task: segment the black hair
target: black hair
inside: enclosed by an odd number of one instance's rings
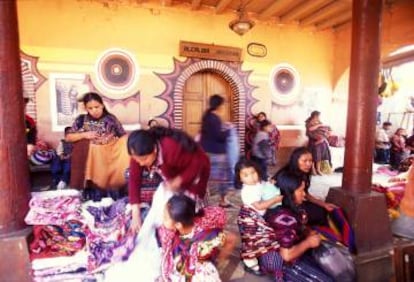
[[[267,119],[267,117],[266,113],[262,111],[262,112],[257,113],[255,116],[255,117],[257,120],[259,116],[262,115],[266,118],[264,119]]]
[[[392,126],[392,123],[388,121],[384,122],[383,121],[383,126]]]
[[[196,211],[196,204],[194,200],[185,195],[181,193],[182,194],[177,194],[172,196],[168,201],[166,205],[169,214],[172,220],[185,226],[189,226],[193,225],[195,217],[202,215],[202,209],[198,214]]]
[[[271,122],[269,120],[265,119],[266,120],[263,120],[259,122],[260,130],[263,130],[266,126],[271,125]]]
[[[198,145],[188,134],[181,130],[172,128],[168,128],[160,126],[156,126],[146,130],[142,129],[134,131],[129,135],[127,143],[128,152],[131,156],[133,154],[139,156],[147,155],[151,153],[156,147],[159,141],[164,137],[170,137],[177,141],[182,147],[182,148],[188,152],[194,152],[198,149]]]
[[[64,130],[64,135],[68,135],[66,134],[70,133],[71,129],[73,128],[69,126],[67,127],[65,127]]]
[[[211,96],[209,100],[209,107],[208,111],[210,112],[217,109],[218,107],[224,103],[224,98],[221,96],[217,94],[215,94]]]
[[[155,121],[157,127],[159,124],[157,120],[155,119],[150,119],[147,124],[149,128],[150,126],[151,128],[151,123],[154,123]]]
[[[262,180],[262,173],[260,168],[258,164],[255,162],[254,161],[243,158],[242,158],[236,163],[235,168],[235,175],[234,184],[236,189],[241,189],[243,184],[240,177],[240,173],[242,169],[247,168],[253,167],[258,174],[260,180],[261,178]]]
[[[291,154],[288,163],[271,178],[274,180],[276,180],[279,174],[287,171],[292,174],[296,176],[301,178],[301,180],[305,182],[306,192],[310,186],[311,178],[311,171],[307,173],[300,170],[299,165],[299,158],[303,155],[307,154],[311,154],[312,155],[311,151],[306,147],[297,147]],[[278,185],[278,183],[275,184]]]
[[[104,105],[102,97],[98,94],[94,92],[89,92],[83,95],[81,102],[82,101],[85,107],[86,107],[86,104],[91,101],[95,101],[103,105],[103,115],[107,115],[110,114],[106,108],[105,103]]]
[[[315,110],[316,111],[312,111],[310,115],[306,120],[305,122],[307,123],[317,116],[319,116],[321,113],[320,112]]]
[[[276,186],[280,189],[281,193],[282,197],[283,195],[282,206],[283,206],[289,209],[295,213],[295,214],[299,214],[299,210],[296,203],[295,202],[294,196],[294,192],[299,188],[303,181],[300,177],[298,177],[294,174],[288,171],[284,171],[276,176]]]

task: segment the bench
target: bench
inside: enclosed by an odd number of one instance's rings
[[[52,178],[51,175],[51,169],[50,164],[37,165],[29,164],[31,186],[33,190],[38,190],[39,188],[49,186],[51,183]]]

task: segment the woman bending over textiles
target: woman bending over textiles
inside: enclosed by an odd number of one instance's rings
[[[306,211],[308,218],[308,224],[313,227],[318,228],[318,231],[323,233],[333,241],[339,241],[347,246],[351,252],[355,252],[354,234],[341,209],[335,205],[324,201],[313,196],[309,191],[311,182],[312,168],[313,161],[311,152],[305,147],[299,147],[294,150],[291,155],[288,164],[275,174],[273,177],[276,186],[280,188],[277,182],[277,178],[279,174],[288,172],[293,175],[305,184],[305,200],[301,205],[301,209]],[[337,230],[330,228],[331,224],[335,226]]]
[[[195,202],[188,197],[182,194],[173,195],[168,201],[164,213],[164,225],[158,228],[158,237],[160,241],[162,249],[162,281],[190,281],[194,282],[217,281],[221,281],[219,274],[215,266],[216,259],[219,261],[225,259],[230,253],[234,246],[235,239],[234,235],[225,234],[223,230],[226,223],[225,211],[219,207],[207,207],[195,213]]]
[[[255,251],[256,246],[254,245],[257,239],[261,239],[259,234],[250,233],[245,231],[250,221],[251,224],[255,222],[254,218],[265,216],[266,210],[275,208],[282,203],[282,197],[280,194],[280,190],[271,183],[265,181],[261,181],[260,175],[261,171],[257,163],[251,160],[242,159],[236,164],[235,173],[236,174],[235,185],[237,189],[241,189],[241,197],[244,208],[244,211],[240,213],[246,216],[240,216],[238,222],[241,235],[242,246],[241,257],[243,261],[245,270],[256,275],[261,275],[260,268],[257,258],[261,255]],[[254,214],[254,217],[248,216],[249,212]],[[276,246],[276,244],[269,244],[269,247]]]
[[[85,181],[90,181],[90,186],[105,190],[118,189],[125,185],[124,172],[128,166],[129,158],[126,148],[126,133],[118,119],[106,109],[102,99],[97,93],[89,92],[84,95],[82,100],[87,113],[79,115],[75,120],[69,132],[64,139],[69,142],[74,142],[75,147],[78,141],[85,140],[89,141],[89,147],[86,159],[85,176]],[[75,165],[80,165],[76,164],[71,168],[75,169]],[[71,157],[75,159],[76,155]],[[74,147],[74,154],[76,151]]]
[[[130,162],[129,189],[129,199],[132,206],[132,226],[135,231],[139,231],[141,224],[139,205],[141,201],[142,177],[143,173],[152,174],[158,173],[162,179],[162,184],[155,193],[152,205],[162,207],[168,199],[173,193],[182,192],[196,201],[197,208],[202,207],[204,202],[210,170],[210,163],[208,157],[197,143],[189,136],[185,132],[175,129],[163,127],[154,127],[147,130],[138,130],[131,133],[128,139],[127,147],[131,158]],[[162,211],[152,211],[151,207],[149,214],[158,213],[155,220],[158,222],[162,220]],[[156,193],[166,195],[166,197],[155,197]],[[167,190],[165,194],[159,190],[164,188]],[[156,199],[161,199],[162,203],[155,203]]]

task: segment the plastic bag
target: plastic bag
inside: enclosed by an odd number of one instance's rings
[[[336,280],[334,281],[347,282],[356,281],[356,273],[354,264],[353,259],[348,249],[344,246],[327,240],[323,240],[320,246],[312,251],[312,255],[315,260],[320,267],[322,269],[333,278]]]

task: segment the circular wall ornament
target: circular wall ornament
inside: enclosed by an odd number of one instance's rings
[[[134,92],[138,81],[139,73],[139,68],[132,54],[124,50],[118,49],[109,49],[100,56],[96,64],[96,68],[97,86],[104,94],[116,99],[123,98]]]
[[[265,57],[267,54],[267,49],[265,45],[259,43],[253,42],[248,44],[247,49],[248,54],[255,57]]]
[[[276,65],[273,69],[272,69],[269,80],[271,90],[272,94],[272,101],[277,104],[282,105],[290,105],[296,102],[299,96],[300,84],[300,79],[299,74],[294,67],[286,63]]]

